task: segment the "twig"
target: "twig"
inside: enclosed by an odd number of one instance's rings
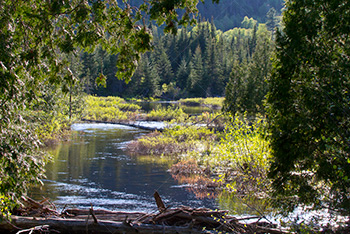
[[[154,196],[159,212],[163,212],[167,209],[166,208],[158,192],[156,191],[155,190]]]
[[[94,224],[95,222],[97,225],[98,221],[94,213],[93,207],[91,203],[90,213],[94,220]]]

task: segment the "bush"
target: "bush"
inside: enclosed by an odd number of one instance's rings
[[[252,193],[258,196],[265,196],[267,189],[270,184],[267,178],[267,174],[270,164],[271,158],[269,144],[265,137],[265,121],[260,118],[249,120],[245,117],[240,117],[236,115],[236,116],[232,118],[231,125],[227,127],[224,135],[219,145],[215,149],[212,156],[209,161],[220,168],[226,169],[225,168],[229,167],[222,176],[227,182],[226,186],[229,190],[244,194]]]

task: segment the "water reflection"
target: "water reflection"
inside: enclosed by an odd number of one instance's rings
[[[36,199],[40,199],[44,196],[50,198],[59,208],[64,206],[86,208],[92,204],[98,208],[127,211],[143,211],[150,212],[155,210],[156,206],[153,197],[154,190],[158,190],[166,204],[173,206],[185,205],[195,207],[217,208],[215,200],[211,199],[198,199],[191,193],[176,183],[167,170],[173,162],[170,158],[163,158],[147,156],[131,156],[124,150],[126,143],[148,132],[146,131],[119,125],[103,124],[76,124],[71,127],[74,133],[70,142],[62,144],[52,151],[53,159],[47,166],[47,179],[42,189],[32,189],[31,196]]]
[[[219,204],[220,209],[229,210],[231,214],[242,216],[243,215],[270,216],[269,214],[274,214],[275,212],[272,207],[270,202],[268,199],[258,198],[254,196],[237,196],[234,194],[223,191],[223,192],[218,195],[217,200]]]

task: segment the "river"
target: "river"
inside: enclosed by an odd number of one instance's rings
[[[142,212],[152,213],[158,210],[153,197],[153,192],[158,191],[166,205],[171,207],[190,206],[194,208],[203,207],[214,209],[228,210],[232,214],[240,216],[263,215],[271,220],[277,221],[276,217],[270,216],[272,211],[269,204],[262,200],[242,200],[232,195],[223,193],[215,198],[198,198],[188,186],[178,184],[167,171],[176,160],[169,157],[130,155],[126,149],[126,144],[149,132],[145,130],[114,124],[91,124],[82,123],[72,125],[72,135],[69,141],[60,143],[55,149],[51,149],[52,159],[46,166],[46,174],[47,178],[43,180],[44,184],[41,188],[32,188],[28,196],[38,200],[49,198],[59,210],[66,208],[88,208],[92,206],[96,209],[105,209],[117,211]],[[312,214],[298,209],[289,219],[305,216],[301,219],[309,220]],[[329,216],[323,212],[319,214],[324,222],[330,222]]]
[[[219,208],[215,199],[200,199],[190,192],[187,186],[177,184],[167,170],[175,161],[170,158],[155,156],[140,156],[130,155],[125,149],[127,143],[147,133],[147,131],[125,126],[113,124],[73,124],[72,128],[73,132],[71,139],[67,142],[63,142],[50,151],[53,159],[46,165],[46,174],[47,178],[43,181],[44,185],[41,189],[37,188],[33,189],[30,194],[33,198],[40,200],[44,197],[48,198],[59,208],[69,207],[88,208],[92,205],[96,208],[123,211],[137,211],[152,212],[157,210],[152,194],[157,190],[167,206],[175,207],[181,205],[196,207]]]

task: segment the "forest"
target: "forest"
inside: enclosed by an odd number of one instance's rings
[[[91,54],[81,52],[76,71],[85,86],[85,92],[102,96],[121,96],[127,98],[160,98],[168,100],[190,97],[203,97],[224,96],[226,86],[234,65],[239,66],[250,66],[262,62],[261,67],[256,69],[264,68],[260,75],[265,76],[270,66],[268,57],[272,49],[273,31],[279,24],[282,5],[281,1],[257,1],[252,4],[245,1],[241,3],[223,2],[219,5],[199,4],[199,24],[193,27],[181,28],[175,34],[164,34],[162,29],[150,23],[148,27],[154,38],[152,51],[144,54],[139,62],[138,67],[129,84],[115,78],[116,69],[115,64],[118,55],[110,55],[100,47]],[[237,18],[232,22],[232,28],[221,30],[219,16],[225,12]],[[107,77],[106,85],[97,87],[95,80],[101,73]],[[236,14],[232,4],[238,4],[240,9],[244,9],[246,14]],[[225,18],[224,22],[228,23],[232,21]],[[257,79],[263,80],[263,76]],[[226,10],[222,10],[224,5]]]
[[[129,83],[115,79],[116,66],[114,66],[117,55],[109,55],[99,48],[92,54],[81,54],[82,72],[81,77],[88,82],[85,88],[88,93],[103,96],[121,96],[127,98],[161,98],[167,100],[174,100],[189,97],[203,97],[224,96],[226,86],[234,65],[252,67],[259,63],[260,68],[256,66],[256,70],[260,69],[261,76],[255,79],[263,80],[271,66],[268,58],[272,47],[272,34],[265,24],[258,24],[256,20],[245,17],[242,23],[245,27],[232,29],[225,32],[216,29],[215,24],[207,21],[199,23],[189,31],[185,28],[179,30],[176,35],[169,34],[165,35],[157,35],[157,29],[153,26],[154,44],[154,50],[143,55],[134,74]],[[94,77],[98,77],[99,73],[103,73],[107,78],[105,87],[95,85]]]
[[[1,133],[0,144],[0,199],[1,219],[10,219],[12,211],[21,204],[20,200],[27,192],[31,184],[40,184],[45,176],[44,167],[48,159],[44,146],[69,137],[71,124],[87,116],[96,116],[96,109],[102,112],[108,100],[112,101],[107,117],[117,118],[116,113],[123,115],[125,110],[132,116],[137,115],[139,106],[126,106],[124,99],[177,100],[187,98],[224,97],[221,119],[206,113],[196,117],[209,123],[224,119],[229,127],[217,139],[218,149],[226,155],[216,155],[210,144],[202,153],[208,158],[198,158],[219,170],[229,155],[232,169],[245,176],[227,183],[227,190],[235,191],[247,182],[261,194],[256,185],[263,184],[263,196],[268,196],[275,207],[282,208],[284,213],[289,213],[301,206],[311,210],[325,210],[332,215],[348,217],[350,213],[349,100],[349,40],[350,4],[344,0],[279,1],[275,0],[230,1],[226,0],[199,3],[195,0],[107,1],[56,0],[48,1],[33,0],[16,2],[4,0],[0,7],[0,129]],[[212,141],[212,129],[193,136],[188,133],[195,130],[178,127],[139,141],[153,145],[155,140],[167,142],[176,136],[177,144],[184,143],[182,134],[193,137],[196,143]],[[174,113],[184,121],[200,121],[195,117],[185,115],[177,108]],[[234,146],[240,145],[249,149],[240,156]],[[158,110],[171,115],[173,110]],[[220,180],[224,180],[225,174],[220,174]]]

